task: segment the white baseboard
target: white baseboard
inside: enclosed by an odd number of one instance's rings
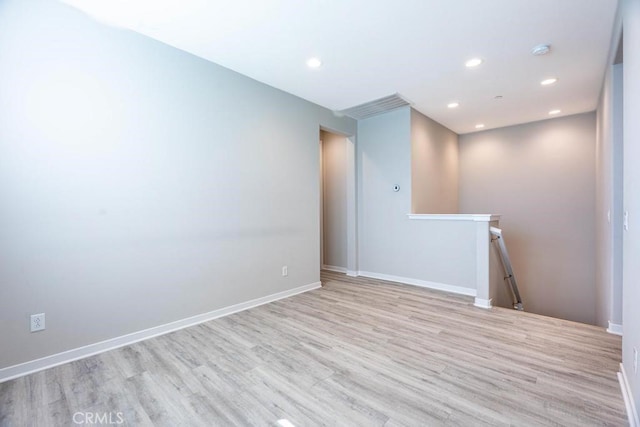
[[[0,383],[39,371],[128,345],[212,320],[298,294],[322,287],[320,281],[311,284],[302,286],[212,311],[125,335],[96,343],[91,344],[34,360],[0,369]]]
[[[620,362],[620,372],[618,372],[618,377],[624,401],[629,421],[630,427],[640,427],[640,422],[631,390],[628,382],[626,373],[624,367],[624,365]]]
[[[608,325],[607,332],[611,334],[622,336],[623,334],[622,329],[622,325],[613,323],[609,320]]]
[[[441,283],[409,278],[365,271],[359,271],[357,275],[371,278],[389,281],[412,285],[437,290],[449,292],[457,294],[472,296],[476,297],[476,290],[469,288]]]
[[[356,271],[351,270],[347,270],[346,275],[350,277],[358,277],[358,272]]]
[[[326,270],[339,273],[346,273],[348,272],[346,268],[342,267],[329,265],[324,265],[323,263],[322,268],[324,270]]]
[[[492,299],[484,299],[476,297],[474,302],[474,306],[485,309],[489,309],[492,308]]]

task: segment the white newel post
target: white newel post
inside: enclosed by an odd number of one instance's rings
[[[496,216],[487,215],[483,216],[478,215],[474,220],[476,221],[476,279],[477,293],[475,299],[474,306],[482,308],[491,308],[492,302],[490,295],[490,250],[491,240],[489,231],[490,221],[497,219]]]

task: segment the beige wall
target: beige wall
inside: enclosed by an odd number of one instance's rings
[[[427,214],[458,213],[458,135],[452,131],[411,108],[411,182],[412,186],[411,193],[412,213]]]
[[[595,122],[595,113],[589,113],[459,136],[460,154],[460,213],[477,213],[488,212],[502,214],[501,224],[527,311],[588,323],[595,323]]]
[[[323,262],[324,266],[336,267],[346,270],[347,266],[347,144],[346,137],[329,132],[321,131],[322,150],[323,204]]]

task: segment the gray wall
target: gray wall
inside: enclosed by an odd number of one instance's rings
[[[411,109],[411,151],[412,212],[420,214],[450,214],[458,212],[458,135],[452,131],[417,111]]]
[[[355,122],[218,66],[132,32],[106,27],[57,2],[14,0],[0,3],[0,224],[0,368],[319,281],[319,168],[318,131],[320,125],[354,135]],[[28,332],[29,314],[47,312],[47,330],[32,334]],[[289,265],[289,277],[281,277],[282,265]]]
[[[640,124],[640,114],[640,73],[640,2],[636,0],[624,0],[622,5],[624,12],[623,26],[624,30],[624,176],[624,209],[629,212],[629,230],[624,232],[623,253],[624,258],[623,281],[623,361],[637,409],[640,409],[640,373],[633,373],[633,348],[640,350],[640,312],[638,308],[640,301],[640,230],[640,173]]]
[[[596,240],[597,244],[596,271],[596,324],[607,327],[610,322],[616,325],[622,325],[622,221],[623,217],[622,206],[622,185],[623,163],[622,116],[622,64],[610,66],[606,74],[597,111],[596,176]]]
[[[614,65],[613,96],[613,169],[612,210],[611,219],[613,226],[613,242],[612,283],[611,296],[612,294],[610,321],[614,324],[622,324],[623,273],[623,217],[624,205],[623,201],[624,171],[624,124],[623,120],[624,100],[624,89],[623,84],[624,68],[623,64]]]
[[[489,212],[503,215],[500,222],[512,260],[526,310],[536,313],[588,323],[595,323],[595,221],[594,217],[595,195],[595,113],[578,115],[492,130],[460,136],[460,213],[476,213]]]
[[[409,106],[358,122],[357,162],[358,180],[358,236],[359,270],[369,272],[434,282],[475,289],[476,285],[476,256],[475,223],[471,221],[444,221],[410,220],[407,216],[411,208],[411,111]],[[402,187],[398,193],[392,190],[396,183]]]
[[[322,148],[323,156],[322,162],[323,188],[323,261],[326,266],[336,267],[346,270],[347,266],[347,142],[346,137],[329,132],[321,131]]]

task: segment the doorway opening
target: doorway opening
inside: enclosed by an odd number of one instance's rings
[[[353,276],[357,276],[356,229],[356,201],[355,146],[353,138],[321,127],[319,148],[320,168],[320,269],[343,273]]]

